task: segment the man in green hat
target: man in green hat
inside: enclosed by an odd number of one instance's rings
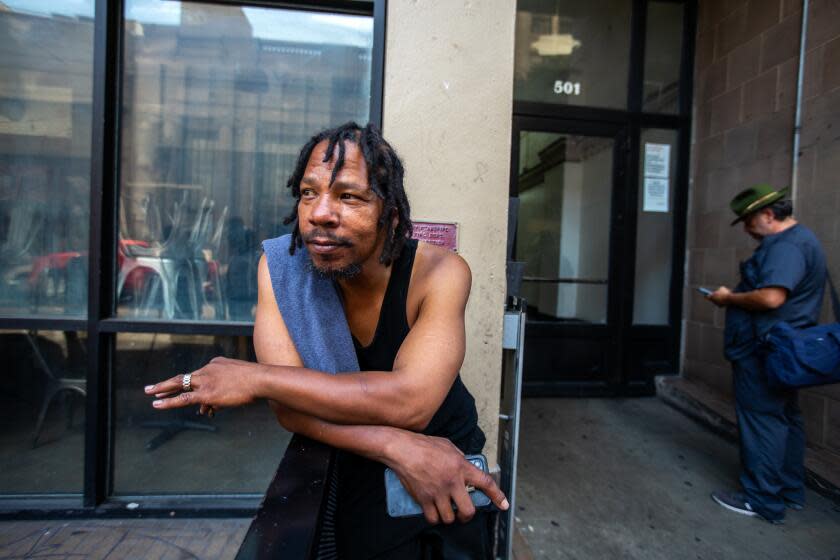
[[[759,242],[754,254],[740,265],[741,280],[734,290],[722,286],[706,297],[716,305],[727,308],[724,338],[725,357],[732,363],[742,469],[740,477],[741,492],[714,492],[711,497],[722,506],[734,512],[763,518],[773,523],[782,523],[786,508],[801,509],[804,505],[804,464],[805,434],[796,390],[781,390],[768,385],[757,343],[777,322],[784,321],[797,328],[811,327],[818,322],[826,278],[826,261],[821,245],[813,233],[793,219],[791,201],[785,198],[787,189],[777,190],[767,184],[759,184],[742,191],[729,204],[737,218],[731,224],[743,223],[744,231]]]

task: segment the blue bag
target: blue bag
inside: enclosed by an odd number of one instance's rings
[[[766,348],[765,365],[769,383],[778,387],[799,388],[840,382],[840,324],[835,323],[803,329],[795,329],[785,322],[780,322],[774,326],[766,336],[764,343]]]
[[[769,384],[781,388],[799,388],[840,382],[840,302],[830,278],[828,278],[835,318],[839,322],[802,329],[795,328],[785,322],[776,323],[762,341],[765,367]]]

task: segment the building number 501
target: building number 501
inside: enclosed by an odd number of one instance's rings
[[[554,84],[553,90],[555,94],[578,95],[580,94],[580,83],[560,80],[556,80]]]

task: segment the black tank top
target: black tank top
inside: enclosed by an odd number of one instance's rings
[[[392,371],[396,355],[409,331],[406,308],[409,284],[417,249],[417,240],[409,240],[400,255],[394,262],[372,342],[365,348],[353,337],[354,344],[361,371]],[[481,453],[486,438],[478,426],[475,402],[458,375],[444,400],[423,433],[429,435],[448,438],[465,454]],[[384,504],[384,492],[383,465],[350,453],[342,453],[340,457],[340,502],[339,509],[345,512],[355,510],[359,507]]]
[[[408,240],[400,256],[392,265],[392,272],[387,286],[373,340],[367,347],[362,346],[357,339],[352,337],[361,371],[392,371],[396,356],[409,331],[406,308],[410,280],[418,244],[416,240]],[[477,428],[477,416],[474,399],[462,382],[459,374],[440,407],[423,433],[451,439],[457,446],[474,448],[476,442],[469,441],[475,436],[474,432]],[[481,432],[481,446],[485,437]]]

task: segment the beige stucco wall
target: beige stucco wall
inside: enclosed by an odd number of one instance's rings
[[[477,1],[429,0],[388,0],[383,133],[403,157],[406,168],[406,182],[414,219],[457,223],[459,251],[473,269],[472,291],[467,310],[467,353],[461,376],[476,399],[481,425],[488,437],[485,452],[491,465],[496,463],[496,452],[501,366],[501,341],[504,298],[512,97],[515,3],[508,0]]]

